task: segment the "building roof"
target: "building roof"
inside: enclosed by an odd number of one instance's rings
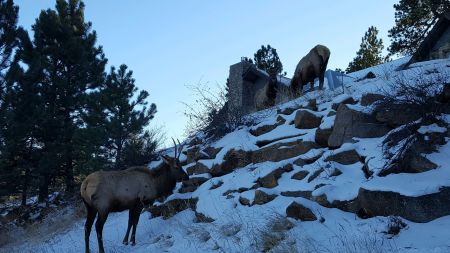
[[[418,62],[427,60],[427,56],[430,51],[434,46],[439,39],[450,25],[450,12],[447,12],[441,16],[437,22],[428,34],[417,50],[413,55],[409,62],[405,65],[407,66],[415,62]]]

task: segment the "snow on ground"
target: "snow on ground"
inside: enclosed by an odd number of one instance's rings
[[[363,164],[359,162],[349,165],[343,165],[336,162],[325,161],[328,156],[355,149],[364,158],[366,165],[376,174],[387,162],[382,151],[384,137],[377,138],[355,139],[357,143],[347,143],[338,149],[315,148],[299,156],[276,162],[269,161],[248,165],[224,176],[212,178],[208,175],[196,175],[210,179],[192,193],[177,193],[169,196],[168,200],[175,199],[198,198],[197,211],[215,220],[210,223],[195,223],[195,213],[191,210],[185,210],[166,220],[159,217],[150,219],[149,213],[142,214],[137,231],[137,246],[126,246],[121,243],[126,229],[128,212],[110,214],[104,229],[104,244],[107,252],[260,252],[266,244],[276,244],[272,252],[429,252],[450,252],[450,215],[427,223],[416,223],[403,220],[408,226],[395,236],[386,234],[390,220],[386,217],[376,217],[362,220],[354,214],[332,208],[326,208],[306,198],[281,196],[282,191],[310,191],[313,196],[325,195],[328,201],[339,200],[353,200],[361,187],[370,190],[397,192],[406,196],[417,196],[437,192],[441,186],[450,186],[450,142],[439,147],[437,152],[425,155],[429,160],[438,165],[437,169],[415,174],[390,174],[384,177],[373,176],[367,179],[361,169]],[[309,99],[316,98],[319,110],[313,113],[322,117],[321,129],[333,127],[335,116],[329,116],[331,105],[351,97],[358,101],[364,93],[371,92],[380,93],[389,89],[389,84],[400,78],[412,79],[419,74],[432,78],[449,78],[450,59],[438,60],[412,65],[409,69],[398,71],[398,67],[410,60],[406,57],[391,62],[349,74],[344,81],[344,89],[313,91],[299,98],[249,116],[257,122],[252,126],[244,126],[218,140],[211,146],[221,149],[214,159],[207,159],[198,161],[209,167],[221,163],[229,150],[255,151],[260,148],[257,144],[262,142],[267,143],[264,147],[300,140],[313,142],[316,129],[297,129],[291,123],[295,117],[295,112],[289,115],[281,115],[286,121],[266,134],[255,136],[250,133],[250,129],[277,124],[277,110],[306,106]],[[15,242],[0,248],[0,252],[82,252],[84,248],[84,220],[78,220],[63,233],[50,233],[22,242]],[[322,155],[316,162],[302,166],[293,165],[293,171],[283,173],[275,188],[258,188],[269,194],[277,194],[276,198],[267,204],[247,206],[241,204],[238,199],[243,196],[252,203],[255,195],[255,190],[251,189],[257,179],[299,159],[305,159]],[[285,209],[294,201],[310,209],[321,221],[302,222],[286,217]],[[311,175],[323,169],[317,178],[308,182],[308,177],[299,181],[291,178],[297,172],[306,171]],[[421,127],[418,131],[423,134],[446,131],[444,127],[433,124]],[[91,235],[90,244],[93,251],[98,249],[94,230]],[[351,104],[351,109],[369,112],[370,108]],[[274,224],[291,224],[288,229],[275,229]],[[363,79],[370,70],[377,76],[373,79]],[[335,168],[343,173],[338,176],[331,176]],[[444,119],[450,122],[450,115],[443,115]],[[173,154],[174,149],[168,149],[166,154]],[[157,166],[159,162],[153,162],[150,167]],[[214,189],[210,186],[221,184]],[[181,155],[182,161],[187,156]]]

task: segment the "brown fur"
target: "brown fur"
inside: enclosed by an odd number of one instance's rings
[[[128,245],[128,240],[130,229],[133,228],[131,239],[132,246],[135,244],[135,234],[140,214],[144,206],[152,203],[155,199],[166,196],[172,193],[177,181],[185,180],[189,178],[182,169],[177,156],[174,158],[163,156],[163,164],[156,169],[152,170],[146,167],[132,167],[122,171],[97,171],[87,176],[80,188],[80,193],[87,210],[87,216],[85,228],[85,244],[86,252],[89,252],[89,238],[92,225],[97,215],[96,228],[97,236],[99,247],[99,252],[104,252],[102,237],[103,226],[110,212],[120,212],[125,210],[129,210],[129,218],[127,231],[124,238],[123,243]]]
[[[319,89],[323,89],[324,77],[325,72],[328,62],[330,55],[330,50],[326,47],[322,45],[316,45],[309,53],[300,60],[297,66],[293,77],[291,81],[291,88],[294,94],[298,94],[301,95],[303,88],[307,83],[311,83],[311,91],[313,88],[315,78],[319,78]]]

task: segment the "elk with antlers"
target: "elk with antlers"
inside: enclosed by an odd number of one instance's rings
[[[145,205],[152,204],[154,200],[161,197],[165,197],[171,194],[177,182],[188,179],[187,175],[182,168],[179,159],[183,146],[178,142],[178,148],[173,138],[175,154],[173,158],[166,155],[162,155],[163,164],[152,170],[146,167],[132,167],[122,171],[98,171],[93,173],[86,177],[81,186],[81,196],[88,212],[85,227],[85,250],[89,253],[89,238],[92,226],[97,215],[96,225],[95,224],[99,248],[100,253],[104,252],[102,237],[102,232],[104,224],[110,212],[120,212],[125,210],[129,210],[129,214],[128,227],[122,243],[128,244],[130,229],[133,228],[131,238],[131,244],[135,245],[135,239],[136,229],[141,211]]]

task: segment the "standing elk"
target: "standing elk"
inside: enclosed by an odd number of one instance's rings
[[[175,157],[170,157],[164,154],[162,157],[164,163],[160,166],[152,170],[146,167],[133,167],[120,171],[101,171],[95,172],[86,177],[81,186],[80,193],[87,210],[87,217],[85,225],[85,252],[89,253],[89,238],[92,226],[97,215],[96,225],[95,225],[97,236],[99,252],[104,253],[102,234],[104,224],[110,212],[120,212],[125,210],[129,210],[129,214],[128,227],[123,242],[127,246],[130,229],[133,228],[130,243],[135,246],[135,239],[136,229],[141,211],[145,205],[152,204],[154,200],[161,197],[165,197],[171,194],[177,182],[188,179],[187,175],[182,169],[179,159],[183,146],[178,142],[178,148],[174,140]]]
[[[317,45],[311,49],[309,53],[300,60],[297,66],[293,77],[291,81],[291,87],[293,94],[302,95],[303,86],[310,82],[311,84],[311,90],[313,90],[315,78],[319,78],[319,89],[323,90],[324,76],[325,72],[328,62],[330,55],[330,50],[326,47],[322,45]]]

